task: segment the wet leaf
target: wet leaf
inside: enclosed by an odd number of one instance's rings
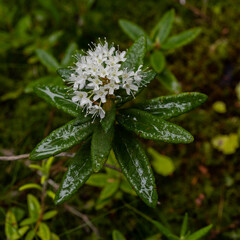
[[[83,119],[85,114],[85,113],[82,112],[78,105],[73,102],[72,103],[71,97],[68,92],[69,89],[63,86],[38,86],[34,88],[35,93],[49,103],[55,107],[71,115],[72,116],[76,117],[80,114]]]
[[[168,36],[171,31],[174,18],[175,14],[175,13],[174,9],[171,9],[171,10],[165,13],[164,15],[157,24],[154,28],[151,34],[151,36],[152,40],[156,40],[156,42],[162,43],[166,40]]]
[[[152,44],[152,43],[149,37],[145,31],[139,26],[132,22],[124,19],[120,19],[119,22],[119,24],[122,29],[132,40],[136,41],[139,37],[143,35],[146,36],[148,48],[151,48]]]
[[[136,105],[134,107],[148,112],[154,115],[156,115],[164,119],[169,119],[173,117],[176,117],[190,111],[204,103],[207,99],[207,97],[205,94],[194,92],[191,92],[187,93],[183,93],[175,95],[165,96],[152,99]]]
[[[93,172],[92,167],[91,156],[90,141],[89,141],[83,145],[78,151],[74,158],[72,159],[68,168],[63,178],[60,186],[56,194],[55,200],[55,204],[59,204],[64,202],[70,198],[87,180]]]
[[[136,109],[128,109],[124,110],[121,110],[117,118],[118,122],[122,125],[128,130],[135,132],[139,136],[146,139],[157,140],[172,143],[190,143],[194,140],[192,135],[187,131],[179,126],[172,123],[166,121],[159,117],[157,117],[146,112]]]
[[[57,71],[58,75],[64,80],[68,80],[70,77],[73,72],[74,74],[74,70],[73,70],[69,68],[58,68]]]
[[[192,28],[192,29],[185,31],[177,35],[173,36],[166,41],[162,46],[162,49],[167,50],[171,49],[175,49],[175,48],[183,46],[189,43],[195,39],[201,32],[201,28]]]
[[[114,123],[116,115],[116,107],[115,103],[111,100],[109,99],[103,106],[103,108],[105,112],[106,113],[104,118],[102,119],[101,124],[103,128],[106,131],[104,132],[108,132],[110,128],[111,128]]]
[[[157,192],[155,188],[155,180],[149,163],[146,155],[143,149],[137,140],[131,134],[127,132],[122,128],[118,127],[115,135],[113,148],[118,162],[126,178],[132,187],[138,195],[147,205],[151,207],[155,207],[157,203]]]
[[[91,155],[92,165],[94,172],[96,172],[100,171],[107,159],[111,149],[114,132],[114,127],[112,126],[106,133],[105,131],[100,123],[95,127],[95,128],[93,133],[91,145]]]
[[[31,153],[30,155],[30,159],[33,160],[40,160],[57,154],[63,151],[68,149],[74,145],[75,145],[79,143],[88,137],[93,132],[94,126],[95,125],[90,122],[88,122],[75,126],[75,120],[72,120],[72,121],[50,133],[49,136],[42,140],[34,149]]]
[[[131,70],[136,71],[140,65],[143,65],[143,59],[145,55],[146,51],[146,37],[144,36],[142,36],[137,39],[127,52],[125,62],[122,63],[121,68],[122,69],[123,69],[127,68],[129,72]]]

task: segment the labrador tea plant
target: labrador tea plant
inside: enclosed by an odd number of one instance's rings
[[[127,52],[120,52],[114,45],[110,45],[106,42],[95,44],[85,53],[81,54],[77,53],[75,65],[70,68],[59,68],[58,72],[65,82],[66,86],[48,84],[36,86],[34,90],[36,94],[54,106],[73,116],[74,119],[51,133],[37,145],[30,155],[30,160],[39,160],[48,158],[66,150],[78,144],[82,144],[72,160],[63,178],[55,198],[55,203],[60,204],[67,200],[83,185],[94,172],[99,172],[104,165],[112,148],[122,172],[132,188],[143,201],[150,207],[155,207],[158,199],[154,176],[143,145],[139,142],[138,137],[146,139],[162,141],[169,143],[189,143],[193,142],[193,136],[184,129],[167,120],[187,112],[197,107],[207,100],[207,96],[203,94],[194,92],[160,97],[136,104],[129,108],[125,108],[125,103],[134,99],[156,76],[155,72],[144,67],[143,62],[147,46],[147,40],[145,36],[140,36],[134,43]]]

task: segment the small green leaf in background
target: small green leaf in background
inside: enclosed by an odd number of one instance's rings
[[[140,65],[143,65],[143,61],[146,51],[146,37],[144,36],[142,36],[137,39],[127,52],[125,62],[122,63],[121,68],[122,69],[123,69],[127,68],[129,72],[131,70],[136,71]]]
[[[20,226],[23,226],[32,224],[38,221],[36,220],[38,219],[32,218],[28,218],[24,219],[24,220],[20,222]]]
[[[213,226],[214,225],[210,225],[208,226],[207,226],[197,231],[188,237],[187,238],[186,240],[199,240],[203,237],[210,231]]]
[[[35,220],[39,218],[41,211],[40,203],[39,202],[36,197],[31,194],[28,194],[27,197],[28,209],[30,217],[30,218],[35,219]]]
[[[41,191],[42,189],[42,187],[40,185],[32,183],[28,183],[30,184],[26,184],[20,187],[19,190],[20,191],[22,191],[28,189],[37,189]]]
[[[58,212],[55,210],[51,210],[53,211],[49,211],[45,213],[44,212],[43,219],[43,220],[47,220],[52,218],[55,217]]]
[[[124,109],[119,112],[119,114],[117,118],[119,123],[127,129],[127,130],[132,131],[139,136],[146,139],[157,140],[172,143],[191,143],[194,139],[192,135],[187,131],[179,126],[176,125],[170,122],[168,122],[159,117],[157,117],[147,112],[136,109]]]
[[[25,240],[33,240],[35,236],[35,231],[34,230],[30,230],[27,234],[25,238]]]
[[[112,126],[106,133],[105,131],[100,123],[98,123],[95,128],[93,134],[91,144],[91,155],[92,165],[94,172],[96,172],[100,171],[107,159],[111,149],[114,132],[114,126]]]
[[[116,191],[118,190],[119,186],[119,181],[118,181],[115,179],[108,179],[107,183],[101,192],[99,198],[99,200],[104,200],[113,196]]]
[[[21,220],[24,216],[25,215],[25,211],[21,208],[17,207],[11,207],[9,210],[13,213],[15,217],[17,222]]]
[[[97,174],[92,174],[90,178],[86,181],[86,185],[87,184],[91,186],[100,187],[104,187],[107,183],[108,178],[109,178],[107,174],[99,173]]]
[[[155,51],[152,55],[151,53],[150,60],[151,64],[153,68],[157,73],[161,73],[163,70],[165,66],[165,58],[164,54],[160,51]]]
[[[188,30],[181,33],[177,35],[175,35],[166,40],[166,42],[160,47],[165,50],[174,49],[185,45],[189,43],[195,39],[201,32],[201,28],[194,28],[189,30]]]
[[[222,101],[216,101],[212,106],[213,110],[217,112],[218,113],[222,113],[222,114],[227,112],[226,104]]]
[[[180,235],[180,238],[183,238],[187,232],[188,224],[188,215],[186,212],[182,223]]]
[[[148,206],[152,207],[156,207],[157,201],[157,192],[155,188],[155,179],[148,161],[148,159],[142,147],[138,141],[131,134],[127,132],[123,129],[119,127],[116,131],[113,147],[117,160],[126,178],[129,182],[138,195]]]
[[[176,93],[181,91],[181,86],[180,84],[172,72],[165,68],[157,77],[157,78],[162,85],[168,90],[172,92]]]
[[[152,148],[148,148],[148,152],[152,157],[153,161],[151,162],[152,166],[157,173],[162,175],[165,176],[169,175],[173,173],[175,169],[174,165],[171,159],[171,158],[168,157],[160,154],[155,150]]]
[[[132,22],[124,19],[120,19],[119,22],[119,24],[122,29],[131,39],[135,41],[136,40],[141,36],[143,35],[146,36],[147,40],[147,44],[148,48],[151,48],[152,44],[152,43],[149,37],[145,31],[139,26]]]
[[[62,203],[67,200],[85,183],[92,173],[93,172],[92,168],[91,155],[91,142],[89,141],[83,145],[78,151],[75,156],[71,161],[69,166],[63,178],[59,188],[56,194],[55,200],[55,204],[59,204]]]
[[[41,222],[39,225],[39,228],[37,234],[39,236],[41,240],[51,240],[51,233],[49,229],[49,228],[45,223]]]
[[[240,82],[239,82],[236,87],[235,89],[238,100],[240,101]]]
[[[93,132],[94,126],[95,125],[90,122],[88,122],[75,126],[75,121],[77,120],[72,120],[63,126],[55,130],[49,134],[49,136],[42,140],[34,149],[31,153],[30,155],[30,159],[33,160],[40,160],[54,155],[68,149],[74,145],[75,145],[86,139]]]
[[[74,70],[73,70],[69,68],[58,68],[56,71],[59,76],[64,80],[68,80],[70,77],[73,72],[74,74]]]
[[[155,40],[160,43],[160,45],[166,40],[168,36],[171,31],[174,18],[175,14],[175,13],[174,9],[171,9],[171,10],[165,13],[164,15],[157,24],[154,28],[151,33],[151,37],[153,41]]]
[[[234,154],[238,148],[239,146],[239,139],[238,134],[232,133],[228,135],[219,135],[213,138],[212,140],[212,144],[214,147],[215,148],[227,155],[230,154]]]
[[[71,65],[73,61],[74,58],[73,57],[74,52],[77,50],[77,45],[74,41],[73,43],[70,43],[67,49],[63,59],[62,58],[61,65],[64,66]]]
[[[122,233],[117,230],[113,230],[112,235],[112,239],[115,240],[126,240],[126,239],[122,234]]]
[[[12,240],[17,239],[21,236],[19,234],[18,231],[18,227],[17,222],[15,216],[12,211],[8,211],[6,215],[5,224],[5,233],[8,239]]]
[[[138,104],[133,107],[138,108],[151,113],[152,114],[160,117],[164,119],[169,119],[173,117],[176,117],[192,110],[204,103],[207,99],[207,97],[205,94],[194,92],[190,92],[186,93],[183,93],[175,95],[164,96],[148,100],[142,103]]]
[[[50,54],[44,50],[40,49],[38,49],[37,48],[36,53],[40,61],[49,71],[50,72],[56,72],[57,68],[61,67],[60,66],[57,60]]]

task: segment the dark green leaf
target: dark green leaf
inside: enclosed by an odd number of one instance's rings
[[[163,86],[167,89],[172,92],[177,92],[181,91],[181,86],[177,79],[176,78],[173,74],[172,72],[167,69],[165,69],[161,72],[162,73],[158,75],[157,78],[162,85],[163,83]]]
[[[120,124],[124,126],[127,129],[134,132],[139,136],[145,138],[145,139],[158,140],[171,143],[189,143],[193,141],[193,136],[189,132],[182,128],[172,123],[166,121],[159,117],[154,116],[147,112],[136,109],[125,109],[120,111],[120,113],[117,118]]]
[[[31,219],[35,219],[35,220],[39,218],[41,211],[40,203],[39,202],[36,197],[30,194],[28,194],[27,197],[28,208],[29,214]]]
[[[210,226],[207,226],[199,230],[192,234],[188,237],[187,236],[186,240],[198,240],[205,236],[211,229],[212,227],[212,225],[208,225]]]
[[[158,228],[160,232],[170,240],[179,240],[179,238],[172,233],[169,229],[163,226],[160,222],[153,220],[150,221]]]
[[[67,80],[69,79],[72,73],[74,73],[74,70],[73,70],[69,68],[58,68],[57,71],[58,74],[62,79]]]
[[[173,36],[170,38],[161,46],[163,50],[175,49],[175,48],[183,46],[189,43],[195,39],[201,32],[201,29],[199,28],[195,28],[188,30],[181,33],[177,35]]]
[[[122,29],[131,39],[135,41],[136,40],[141,36],[143,35],[146,36],[147,40],[148,49],[149,48],[151,48],[152,44],[152,43],[148,35],[147,34],[140,26],[136,25],[136,24],[124,19],[120,19],[119,22],[119,24]]]
[[[140,85],[139,89],[135,95],[136,96],[154,79],[156,75],[157,74],[153,71],[143,72],[143,78]],[[127,95],[126,91],[123,89],[119,90],[118,89],[117,95],[122,97],[117,97],[116,100],[117,106],[120,106],[127,102],[132,100],[134,98],[133,95]]]
[[[153,40],[155,40],[161,44],[162,43],[166,40],[172,28],[173,21],[174,19],[175,13],[174,9],[171,9],[171,10],[165,13],[163,17],[162,17],[158,23],[154,28],[151,34],[152,41]]]
[[[207,99],[207,97],[205,94],[194,92],[190,92],[186,93],[183,93],[175,95],[166,96],[160,97],[145,101],[144,103],[138,104],[134,106],[134,107],[151,113],[152,114],[156,115],[164,119],[169,119],[173,117],[176,117],[180,115],[190,111],[204,103]]]
[[[79,150],[75,156],[71,161],[69,166],[63,178],[60,186],[56,194],[55,200],[55,204],[59,204],[62,203],[67,200],[85,183],[92,173],[93,172],[92,168],[91,155],[91,151],[90,147],[91,147],[90,141],[89,141],[83,145]]]
[[[155,186],[155,182],[153,174],[147,157],[143,149],[135,137],[134,137],[129,133],[124,130],[124,129],[119,127],[116,132],[114,140],[114,144],[113,146],[116,157],[121,168],[125,176],[133,188],[136,192],[147,205],[151,207],[155,207],[157,203],[157,192]]]
[[[126,240],[126,239],[122,234],[122,233],[117,230],[113,230],[112,235],[112,239],[115,240]]]
[[[32,80],[26,87],[24,90],[25,93],[29,93],[33,92],[35,87],[41,85],[63,85],[64,82],[63,82],[61,78],[54,76],[45,76],[47,77],[43,77],[36,80]]]
[[[68,149],[69,148],[79,143],[88,137],[93,131],[93,124],[90,122],[88,122],[75,126],[75,120],[71,121],[65,125],[55,130],[47,137],[40,142],[31,153],[30,155],[30,159],[33,160],[40,160],[54,155]]]
[[[60,67],[60,66],[56,59],[50,54],[44,50],[40,49],[37,49],[36,52],[37,55],[42,64],[47,67],[47,69],[51,72],[56,72],[56,69]]]
[[[116,115],[116,107],[115,103],[111,100],[109,100],[104,104],[103,109],[104,109],[106,114],[105,115],[105,116],[101,122],[101,124],[105,132],[108,132],[110,128],[111,128],[114,123]]]
[[[143,65],[143,59],[145,55],[146,51],[146,37],[144,36],[142,36],[137,39],[127,52],[126,57],[127,59],[122,64],[121,68],[123,69],[127,68],[129,72],[131,70],[136,71],[140,65]]]
[[[188,225],[188,215],[186,212],[184,218],[181,228],[180,236],[182,239],[185,235],[187,231]]]
[[[72,43],[70,43],[67,49],[63,59],[62,58],[61,64],[62,66],[66,66],[70,64],[71,64],[72,58],[73,60],[73,55],[77,48],[77,44],[74,42]]]
[[[151,64],[153,68],[157,73],[161,73],[165,66],[165,58],[164,54],[160,51],[155,51],[152,55],[151,53],[150,60]]]
[[[34,89],[35,93],[49,103],[55,107],[62,110],[70,115],[75,117],[79,115],[83,115],[81,116],[84,117],[85,113],[80,109],[78,105],[73,102],[72,101],[70,96],[68,92],[69,89],[63,86],[39,86],[35,88]]]
[[[92,166],[94,171],[96,172],[100,171],[107,159],[111,149],[114,131],[114,127],[112,126],[106,133],[105,131],[100,123],[95,127],[94,132],[92,138],[91,146],[91,150]]]

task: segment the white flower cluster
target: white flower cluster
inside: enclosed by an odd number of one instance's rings
[[[68,81],[72,83],[74,92],[74,96],[72,97],[72,101],[78,104],[83,108],[86,109],[87,114],[92,114],[93,117],[100,116],[101,120],[105,116],[105,112],[101,106],[106,102],[108,97],[117,96],[115,91],[121,88],[126,90],[127,95],[133,94],[138,90],[142,77],[141,65],[136,72],[126,69],[121,69],[121,63],[127,60],[125,59],[126,51],[121,52],[113,46],[109,47],[107,42],[105,40],[104,44],[100,43],[96,45],[94,43],[94,47],[87,51],[86,56],[79,55],[81,56],[76,59],[78,60],[75,64],[74,71],[71,75]]]

